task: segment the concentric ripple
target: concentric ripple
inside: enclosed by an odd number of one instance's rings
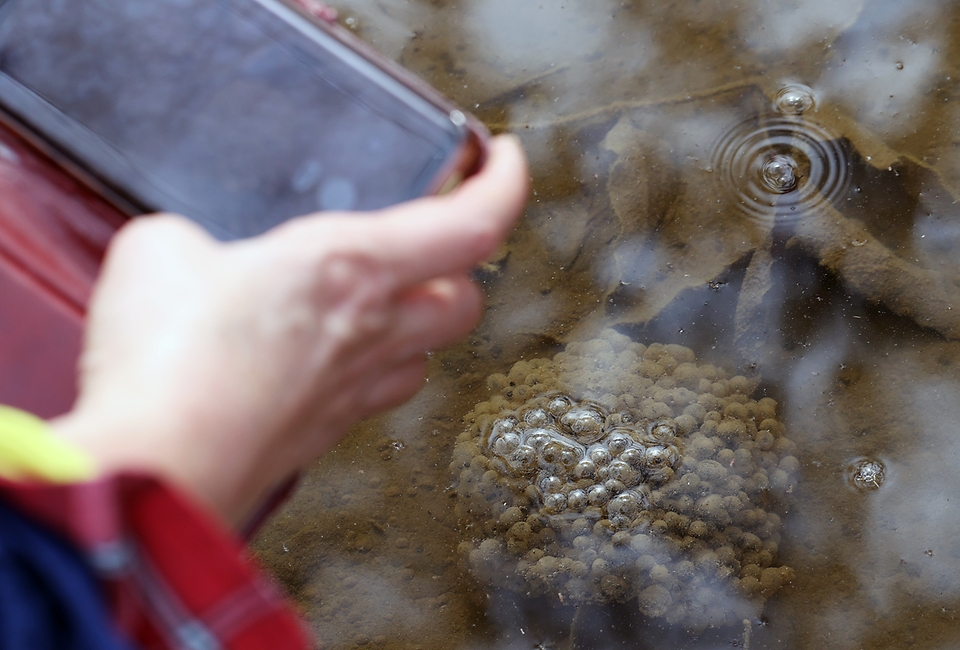
[[[762,221],[793,221],[806,217],[843,196],[849,189],[851,174],[849,154],[842,142],[817,124],[790,116],[776,116],[763,119],[752,118],[734,127],[721,136],[714,148],[713,163],[724,189],[749,217]]]

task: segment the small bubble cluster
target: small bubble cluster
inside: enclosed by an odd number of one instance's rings
[[[642,614],[693,628],[734,622],[757,615],[764,601],[792,578],[792,570],[777,563],[781,521],[795,487],[800,465],[777,417],[774,399],[750,399],[756,383],[742,376],[731,377],[710,364],[697,364],[692,351],[677,345],[642,345],[608,330],[599,339],[569,345],[552,359],[521,360],[506,374],[494,374],[486,381],[493,394],[464,417],[468,428],[458,437],[451,468],[457,478],[457,513],[470,540],[463,544],[472,572],[483,581],[533,596],[546,596],[567,603],[636,602]]]
[[[657,421],[647,424],[636,422],[629,411],[610,411],[601,404],[588,400],[578,402],[568,395],[549,393],[530,401],[513,414],[495,420],[482,437],[481,448],[488,456],[502,461],[497,467],[505,470],[505,475],[527,481],[536,487],[538,504],[542,513],[570,517],[586,513],[596,519],[608,519],[615,528],[626,528],[637,513],[648,505],[649,487],[661,484],[672,478],[680,458],[675,424],[667,421]]]
[[[879,489],[885,480],[885,465],[879,460],[866,458],[862,458],[854,461],[849,464],[847,470],[847,477],[849,484],[859,491],[865,492],[872,491]]]
[[[772,154],[761,164],[761,179],[765,186],[771,191],[782,194],[797,188],[799,172],[797,162],[789,156],[781,154]]]
[[[797,84],[786,86],[779,91],[774,103],[776,109],[782,114],[787,115],[798,116],[814,108],[815,102],[813,92],[809,87]]]

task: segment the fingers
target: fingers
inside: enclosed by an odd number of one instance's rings
[[[482,302],[479,290],[465,275],[433,280],[400,297],[393,310],[391,325],[382,338],[364,341],[364,345],[340,361],[338,371],[340,386],[354,386],[360,389],[356,396],[363,417],[401,403],[413,395],[422,385],[425,374],[426,352],[447,346],[466,335],[476,324],[482,312]]]
[[[378,218],[376,239],[383,245],[389,244],[382,259],[400,287],[429,279],[467,271],[489,257],[507,235],[522,212],[528,194],[528,174],[525,157],[517,141],[512,138],[497,138],[492,142],[488,161],[480,173],[469,179],[456,191],[444,197],[433,197],[410,202],[382,212]]]
[[[392,368],[406,363],[413,359],[422,359],[426,352],[445,347],[457,341],[471,331],[482,314],[482,299],[478,288],[465,276],[454,276],[425,283],[401,296],[391,309],[390,326],[378,337],[365,339],[359,349],[352,350],[350,356],[342,362],[340,370],[346,381],[356,381],[365,384]]]
[[[365,417],[403,404],[415,395],[424,385],[426,374],[426,361],[425,356],[419,356],[393,368],[382,375],[371,385],[364,395],[363,409]]]
[[[184,218],[173,215],[158,215],[133,220],[122,228],[111,241],[91,299],[88,312],[87,347],[99,338],[101,332],[113,332],[121,324],[139,319],[147,321],[172,312],[169,305],[160,304],[153,288],[158,274],[164,278],[162,286],[166,291],[187,293],[211,262],[210,252],[215,246],[214,240],[198,226]],[[136,328],[129,328],[123,332],[129,338],[135,338]]]
[[[482,312],[482,298],[479,290],[466,275],[437,279],[421,285],[400,298],[397,306],[396,320],[389,334],[389,344],[393,358],[404,360],[452,344],[470,332],[480,319]]]
[[[132,219],[112,239],[109,246],[108,255],[116,255],[117,250],[125,251],[129,249],[135,250],[133,255],[139,256],[145,251],[149,252],[174,247],[208,245],[216,241],[201,226],[180,215],[165,213],[158,213]]]
[[[366,215],[342,215],[328,214],[306,217],[278,229],[292,246],[316,250],[334,245],[342,251],[349,250],[378,263],[395,287],[414,286],[430,279],[464,273],[488,257],[506,236],[522,212],[527,197],[529,181],[525,155],[514,137],[498,137],[491,142],[489,158],[482,170],[449,195],[419,199]]]

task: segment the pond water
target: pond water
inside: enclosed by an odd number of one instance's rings
[[[469,341],[432,356],[429,383],[411,404],[363,424],[310,470],[298,494],[261,533],[254,549],[300,605],[310,626],[327,648],[640,648],[943,649],[960,647],[960,210],[960,5],[950,0],[673,0],[568,2],[557,0],[353,0],[338,3],[342,22],[500,131],[519,134],[530,156],[534,190],[525,218],[506,245],[476,273],[487,295],[487,317]],[[610,447],[614,418],[623,418],[644,461],[602,489],[635,496],[629,508],[589,489],[608,474],[549,473],[530,428],[545,427],[580,460],[594,453],[590,414],[574,422],[559,413],[593,407]],[[513,413],[519,437],[542,460],[527,472],[502,424]],[[538,395],[570,395],[555,415],[528,415],[522,403]],[[659,423],[671,428],[666,442],[648,440]],[[525,479],[535,487],[511,492]]]

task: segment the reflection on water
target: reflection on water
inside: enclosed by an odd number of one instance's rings
[[[713,148],[713,170],[720,174],[719,185],[746,214],[760,221],[791,221],[806,218],[809,214],[822,212],[825,204],[833,204],[848,192],[851,174],[847,141],[839,141],[816,123],[797,117],[768,117],[758,116],[727,129]]]
[[[801,85],[787,85],[778,92],[774,103],[777,110],[784,115],[800,116],[805,112],[812,110],[815,105],[815,100],[812,89]]]
[[[491,308],[482,327],[467,343],[433,356],[430,382],[411,404],[363,425],[312,470],[299,494],[259,537],[256,551],[293,594],[327,647],[442,648],[839,648],[952,648],[960,646],[960,413],[960,160],[960,7],[947,0],[662,1],[569,3],[559,0],[344,0],[339,8],[361,37],[423,76],[499,131],[519,133],[530,155],[535,190],[526,218],[506,246],[478,272]],[[610,543],[581,540],[576,552],[611,563],[640,534],[662,544],[674,533],[630,529],[644,509],[657,508],[642,465],[614,470],[637,485],[605,486],[607,500],[556,475],[535,476],[527,502],[505,505],[490,529],[466,516],[461,476],[450,468],[460,436],[476,425],[462,418],[500,394],[500,410],[516,410],[493,377],[521,361],[563,359],[568,343],[594,340],[609,327],[637,343],[682,346],[726,377],[744,376],[756,404],[773,404],[798,464],[790,500],[773,508],[781,526],[778,543],[757,550],[737,545],[738,581],[763,578],[760,562],[793,568],[787,583],[758,610],[730,610],[746,619],[704,629],[681,616],[658,616],[657,598],[707,598],[725,588],[696,592],[697,562],[669,554],[640,574],[586,573],[579,593],[554,579],[518,581],[516,551],[533,552],[520,519],[539,503],[553,514],[577,511],[568,524],[533,531],[579,572],[571,527],[610,521]],[[681,422],[699,455],[712,420],[681,410],[656,416]],[[706,474],[730,452],[768,443],[759,427],[740,443],[726,442],[703,458]],[[720,529],[701,515],[689,521],[680,544],[701,544]],[[478,475],[479,482],[515,441],[503,431]],[[572,404],[595,398],[608,417],[621,407],[567,386]],[[729,397],[699,384],[691,390],[699,404]],[[650,589],[656,577],[663,588],[637,599],[623,585]],[[630,495],[610,513],[611,491]],[[614,360],[589,352],[585,358],[600,366]],[[745,597],[738,582],[729,602]]]

